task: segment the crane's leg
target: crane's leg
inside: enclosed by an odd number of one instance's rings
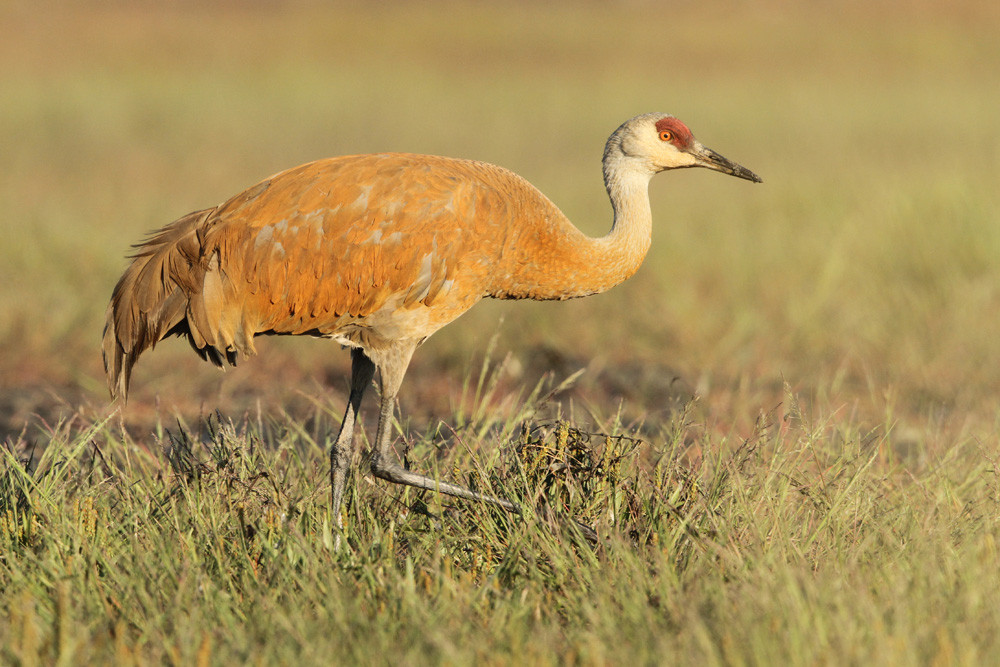
[[[330,469],[332,492],[332,510],[336,519],[338,533],[335,539],[335,547],[339,549],[340,539],[340,531],[343,526],[341,510],[347,475],[350,468],[353,451],[353,434],[361,400],[374,375],[375,366],[360,348],[352,348],[352,373],[350,394],[339,434],[330,451]]]
[[[415,348],[415,344],[406,344],[394,348],[379,357],[381,399],[379,419],[376,439],[371,461],[371,471],[377,477],[392,482],[430,490],[461,498],[493,504],[520,515],[521,511],[517,504],[504,499],[478,493],[464,487],[444,482],[407,470],[401,466],[391,451],[391,425],[396,397],[410,359]]]

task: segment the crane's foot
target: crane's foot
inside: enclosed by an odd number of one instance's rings
[[[397,463],[380,461],[379,456],[373,456],[371,464],[372,473],[377,477],[391,482],[434,491],[444,494],[494,505],[516,514],[522,514],[520,506],[508,500],[476,492],[461,486],[437,480],[405,469]]]
[[[544,506],[539,508],[539,517],[543,523],[552,526],[559,524],[567,525],[581,537],[592,545],[596,545],[600,544],[600,539],[596,531],[591,527],[578,521],[570,516]]]
[[[459,498],[491,504],[518,515],[524,514],[518,504],[505,499],[476,492],[464,487],[435,479],[406,469],[398,463],[391,461],[387,463],[380,461],[377,455],[371,459],[371,469],[374,476],[387,481],[437,492]],[[557,516],[549,510],[544,516],[550,524],[557,521],[568,522],[572,525],[569,527],[586,541],[597,546],[600,542],[597,532],[591,527],[569,517]]]
[[[600,542],[599,537],[595,529],[580,522],[573,519],[574,526],[586,540],[593,545],[598,545]]]

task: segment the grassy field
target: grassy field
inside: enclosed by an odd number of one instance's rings
[[[1000,116],[1000,9],[989,3],[722,3],[474,3],[268,4],[53,3],[0,5],[0,209],[4,218],[0,263],[0,660],[3,664],[170,663],[909,664],[1000,664]],[[415,468],[521,500],[529,508],[525,520],[356,477],[347,514],[346,547],[334,552],[325,451],[344,408],[348,353],[320,340],[262,339],[260,356],[223,375],[195,358],[183,341],[167,341],[137,365],[128,408],[109,405],[98,349],[105,308],[131,242],[185,213],[217,203],[279,169],[333,154],[399,150],[483,159],[514,169],[545,191],[586,233],[601,234],[611,222],[599,164],[604,139],[625,118],[654,109],[675,113],[708,145],[763,176],[760,187],[696,169],[667,174],[653,181],[654,246],[638,275],[607,294],[567,303],[483,303],[419,349],[400,397],[397,445]],[[581,540],[574,520],[598,530],[599,545]]]

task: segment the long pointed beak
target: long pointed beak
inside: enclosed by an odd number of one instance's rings
[[[736,163],[729,160],[718,153],[698,143],[690,151],[697,160],[696,166],[704,167],[754,182],[758,183],[763,182],[761,178],[748,169]]]

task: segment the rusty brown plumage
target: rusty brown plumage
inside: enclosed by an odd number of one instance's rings
[[[376,368],[380,371],[382,406],[372,471],[384,478],[470,498],[485,499],[515,510],[515,505],[405,471],[389,460],[387,418],[413,348],[483,298],[566,299],[604,291],[635,273],[650,244],[651,224],[647,186],[652,174],[673,167],[704,166],[752,180],[758,177],[704,147],[690,136],[686,143],[673,140],[686,126],[665,114],[646,114],[625,123],[609,138],[604,159],[605,181],[614,211],[612,231],[597,240],[583,235],[538,189],[507,169],[480,162],[409,154],[358,155],[316,161],[276,174],[214,208],[194,212],[161,229],[140,245],[113,292],[104,329],[103,353],[111,394],[125,399],[138,356],[168,335],[185,335],[200,356],[221,366],[255,353],[254,336],[269,334],[304,334],[331,338],[351,347],[354,364],[351,396],[342,429],[331,455],[335,508],[339,510],[348,451],[359,401]]]
[[[104,338],[104,353],[112,394],[126,397],[132,367],[140,354],[168,334],[185,334],[201,355],[219,365],[254,353],[253,336],[268,333],[324,335],[357,343],[402,337],[423,339],[486,296],[561,298],[569,295],[543,292],[545,274],[563,275],[556,267],[541,271],[520,248],[527,239],[551,249],[541,251],[554,261],[563,239],[546,230],[562,214],[539,191],[515,174],[489,164],[425,156],[389,154],[336,158],[307,164],[271,177],[213,209],[193,213],[165,227],[141,245],[112,295]],[[510,282],[498,284],[498,271],[507,264]]]

